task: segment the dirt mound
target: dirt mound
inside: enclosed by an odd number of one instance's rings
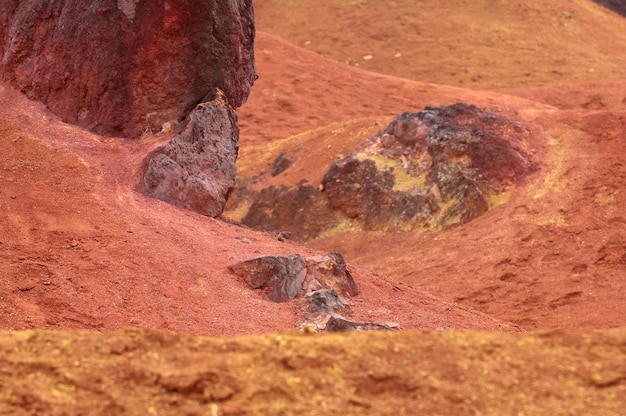
[[[620,52],[626,42],[626,19],[589,0],[577,0],[506,2],[449,0],[444,3],[434,0],[421,1],[418,8],[411,0],[397,0],[389,2],[359,1],[323,3],[310,0],[259,0],[254,3],[258,30],[277,35],[297,46],[311,50],[341,62],[367,70],[419,81],[481,89],[622,80],[626,77],[626,57]]]
[[[441,332],[355,333],[348,336],[287,334],[217,339],[144,331],[128,331],[109,333],[28,331],[0,334],[0,366],[13,370],[0,372],[0,412],[18,415],[105,414],[109,415],[144,414],[174,415],[187,414],[230,415],[315,415],[324,414],[365,415],[442,414],[521,414],[544,415],[569,414],[620,415],[626,398],[626,331],[578,333],[548,332],[520,335],[473,332]]]

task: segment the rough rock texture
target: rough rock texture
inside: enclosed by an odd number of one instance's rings
[[[333,290],[329,289],[320,289],[307,296],[312,306],[321,311],[330,314],[341,312],[348,315],[351,315],[351,309],[346,301]]]
[[[271,186],[263,189],[252,198],[254,201],[241,222],[251,227],[267,231],[277,231],[286,232],[296,240],[305,241],[317,237],[321,231],[338,225],[341,218],[340,213],[333,210],[320,190],[304,180],[294,187],[281,186],[277,187]],[[244,200],[249,190],[244,187],[240,187],[237,192]]]
[[[507,140],[507,135],[522,137],[527,133],[522,126],[470,105],[456,104],[451,106],[429,107],[418,113],[404,113],[394,119],[386,129],[363,144],[354,154],[332,164],[321,183],[332,208],[342,211],[348,217],[359,219],[366,230],[409,230],[424,224],[436,229],[465,223],[489,211],[491,197],[505,191],[508,186],[534,169],[529,156],[512,141]]]
[[[293,238],[300,241],[310,240],[334,229],[345,230],[404,231],[416,229],[441,229],[465,223],[483,214],[503,200],[502,195],[536,168],[525,148],[524,144],[531,133],[523,125],[474,106],[461,103],[449,106],[427,107],[421,112],[400,114],[382,131],[364,142],[351,154],[333,162],[326,172],[319,187],[315,187],[304,178],[295,186],[270,186],[260,190],[246,187],[254,181],[242,181],[242,186],[236,191],[238,200],[253,200],[241,221],[249,226],[269,231],[288,231]]]
[[[320,289],[331,289],[342,295],[354,296],[358,294],[358,289],[350,273],[347,269],[343,257],[338,253],[331,253],[323,256],[317,256],[306,259],[297,254],[286,256],[264,256],[240,262],[229,266],[232,272],[244,279],[245,283],[253,289],[261,289],[269,300],[276,302],[285,302],[305,295]]]
[[[332,289],[321,289],[314,292],[307,294],[300,308],[304,311],[301,328],[308,330],[332,332],[364,331],[373,330],[389,330],[400,329],[399,325],[395,323],[384,323],[358,322],[345,318],[345,316],[350,316],[352,311],[348,303]]]
[[[235,113],[219,90],[216,98],[212,101],[200,104],[190,114],[188,123],[184,131],[175,137],[168,143],[150,152],[144,160],[144,170],[143,179],[140,189],[150,196],[183,208],[189,209],[204,215],[216,217],[221,214],[228,194],[235,184],[236,162],[238,147],[238,130]]]
[[[136,137],[146,130],[159,130],[163,124],[184,118],[215,86],[223,90],[231,106],[238,107],[244,102],[256,77],[253,52],[254,33],[253,8],[250,0],[235,1],[223,0],[2,0],[0,9],[0,76],[22,90],[29,98],[42,101],[65,121],[79,125],[100,134]]]
[[[399,327],[394,324],[380,323],[372,323],[368,322],[364,323],[356,322],[347,319],[339,315],[332,315],[326,324],[325,331],[330,332],[340,332],[359,331],[382,330],[390,330],[399,329]]]

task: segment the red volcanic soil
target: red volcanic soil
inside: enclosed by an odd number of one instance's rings
[[[350,262],[436,294],[445,300],[468,305],[503,320],[515,322],[523,328],[600,328],[624,326],[626,299],[623,295],[624,222],[620,211],[624,170],[620,149],[626,125],[625,55],[614,48],[616,42],[624,43],[624,18],[592,2],[582,1],[546,5],[535,3],[499,5],[489,16],[487,2],[475,2],[470,6],[452,2],[409,12],[409,2],[397,1],[383,13],[381,3],[357,2],[320,6],[302,0],[297,7],[287,7],[285,2],[268,0],[257,2],[258,27],[336,59],[369,53],[374,57],[358,67],[409,78],[406,60],[386,56],[392,45],[403,46],[402,56],[421,56],[409,62],[420,70],[410,74],[415,79],[483,88],[500,88],[495,92],[458,89],[365,72],[301,50],[261,31],[257,38],[257,56],[260,78],[248,103],[239,111],[242,130],[241,177],[260,172],[284,150],[305,149],[312,157],[298,159],[291,178],[276,178],[274,183],[297,182],[304,176],[317,186],[325,166],[385,126],[399,112],[421,110],[423,106],[465,102],[513,115],[536,133],[529,146],[541,169],[526,185],[513,191],[504,205],[465,226],[441,233],[350,233],[331,236],[308,243],[312,248],[341,251]],[[376,39],[379,33],[396,33],[375,29],[382,22],[401,22],[410,19],[424,31],[406,31],[392,39]],[[485,80],[473,85],[468,72],[461,83],[454,81],[464,68],[480,68]],[[510,62],[505,52],[513,47],[525,68]],[[361,12],[368,16],[384,15],[387,19],[372,19],[373,28],[360,19]],[[456,22],[459,32],[432,22],[444,20]],[[500,26],[499,42],[483,45]],[[459,54],[458,52],[480,44],[478,53]],[[456,68],[455,76],[445,74],[441,66]],[[556,62],[567,54],[566,68]],[[518,72],[533,69],[527,76]],[[446,48],[445,60],[439,53]],[[302,22],[311,16],[310,25]]]
[[[0,335],[0,412],[19,414],[404,414],[556,414],[619,414],[626,400],[624,332],[626,244],[624,133],[626,129],[626,19],[589,0],[543,2],[437,1],[341,2],[258,0],[256,53],[259,76],[247,104],[238,110],[241,131],[239,175],[254,174],[271,162],[282,149],[302,148],[312,157],[298,159],[289,182],[310,174],[319,181],[321,168],[382,128],[398,113],[459,102],[485,107],[521,121],[535,133],[527,145],[540,169],[509,194],[502,205],[466,225],[436,233],[349,233],[330,235],[302,245],[247,228],[232,220],[207,218],[148,198],[135,191],[141,160],[149,150],[169,139],[167,132],[133,141],[101,137],[63,123],[43,107],[0,85],[0,328],[92,331],[6,331]],[[295,329],[301,324],[295,303],[269,303],[228,270],[228,264],[262,255],[315,254],[341,251],[361,291],[350,303],[357,321],[398,322],[403,329],[435,329],[439,331],[321,336],[291,334],[212,340],[184,334],[166,334],[152,330],[214,336],[257,335]],[[492,332],[456,332],[443,329],[480,329]],[[109,333],[127,327],[150,330]],[[558,331],[517,333],[547,327]]]
[[[38,104],[30,102],[16,92],[6,88],[0,92],[3,110],[0,120],[3,144],[2,165],[2,236],[0,243],[2,262],[2,290],[0,324],[5,328],[82,328],[113,330],[129,326],[214,335],[257,334],[298,328],[301,317],[292,303],[279,304],[266,301],[227,269],[228,265],[260,255],[316,254],[311,250],[290,242],[279,242],[276,235],[260,233],[226,222],[197,215],[146,197],[133,191],[138,179],[136,170],[146,152],[165,138],[147,136],[140,142],[103,138],[62,123]],[[512,330],[516,328],[464,307],[442,302],[425,293],[363,269],[351,267],[361,293],[352,302],[356,320],[395,322],[406,328],[474,328]]]

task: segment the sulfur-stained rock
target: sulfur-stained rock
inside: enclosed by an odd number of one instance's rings
[[[342,257],[338,252],[323,256],[318,256],[306,259],[297,254],[286,256],[263,256],[236,263],[228,267],[232,272],[243,278],[245,283],[253,289],[261,289],[267,299],[276,302],[285,302],[305,295],[320,289],[331,289],[342,295],[354,296],[359,293],[356,285]]]
[[[395,118],[387,128],[361,145],[354,154],[332,163],[322,182],[331,207],[341,210],[348,216],[358,216],[366,230],[406,230],[426,225],[432,228],[442,228],[465,223],[487,212],[491,198],[535,169],[529,157],[516,142],[529,133],[516,122],[502,118],[471,105],[456,104],[451,106],[429,107],[418,113],[404,113]]]
[[[180,207],[194,211],[204,215],[215,217],[222,213],[228,194],[234,186],[236,170],[236,160],[238,148],[238,130],[235,113],[219,89],[214,100],[196,106],[190,115],[188,123],[184,131],[175,137],[168,143],[150,152],[144,159],[144,172],[140,189],[148,195]]]
[[[289,231],[295,240],[306,241],[329,232],[372,231],[440,230],[466,223],[482,215],[506,198],[499,197],[537,169],[525,147],[525,142],[532,133],[520,123],[475,106],[460,103],[448,106],[428,107],[419,112],[407,112],[399,115],[382,131],[361,143],[352,153],[333,162],[323,176],[320,187],[314,187],[303,177],[296,186],[288,187],[284,185],[261,188],[262,176],[253,180],[243,179],[230,208],[241,201],[250,201],[241,221],[246,225],[268,231]]]
[[[166,123],[181,120],[214,88],[222,89],[231,107],[240,106],[246,99],[256,77],[253,48],[255,30],[251,0],[3,0],[0,4],[0,76],[24,92],[29,98],[43,102],[64,120],[100,134],[136,137],[146,130],[158,130]]]

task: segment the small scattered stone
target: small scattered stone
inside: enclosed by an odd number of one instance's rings
[[[281,152],[274,162],[272,167],[271,176],[274,177],[280,174],[293,165],[293,161],[285,156],[283,152]]]

